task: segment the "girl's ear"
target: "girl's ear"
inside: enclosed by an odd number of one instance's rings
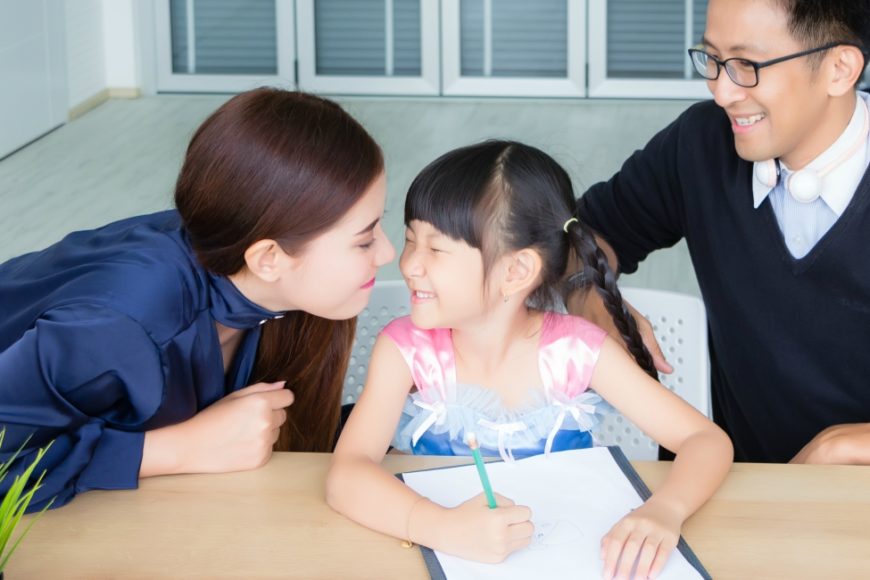
[[[245,252],[244,257],[248,271],[253,275],[266,282],[275,282],[280,278],[282,271],[288,267],[292,267],[294,259],[285,252],[275,240],[265,239],[254,242]]]
[[[539,279],[542,268],[542,261],[538,252],[530,248],[526,248],[506,256],[507,261],[505,275],[501,289],[502,296],[524,295],[530,293],[539,283]]]

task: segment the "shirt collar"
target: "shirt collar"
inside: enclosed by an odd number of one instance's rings
[[[823,190],[820,197],[839,218],[854,195],[855,188],[866,170],[866,151],[867,147],[866,143],[861,149],[844,162],[823,177]],[[855,110],[851,119],[845,130],[833,144],[806,167],[813,169],[821,169],[841,155],[853,145],[863,127],[864,117],[867,113],[863,94],[859,92],[856,99]],[[758,208],[776,186],[772,188],[755,178],[755,164],[754,162],[752,183],[754,208]],[[791,171],[786,166],[781,165],[782,176],[777,182],[783,181]]]
[[[254,303],[244,296],[227,277],[207,273],[209,282],[210,312],[213,318],[219,323],[225,326],[238,329],[247,329],[256,327],[271,319],[282,318],[285,313],[270,311]]]

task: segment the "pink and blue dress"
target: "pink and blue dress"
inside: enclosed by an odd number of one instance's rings
[[[465,442],[467,433],[474,433],[483,455],[500,456],[506,461],[553,451],[591,447],[594,443],[591,431],[606,403],[589,388],[592,373],[606,335],[605,331],[582,318],[547,311],[544,316],[539,342],[538,363],[543,386],[534,386],[520,405],[506,409],[498,393],[478,385],[457,382],[451,329],[418,329],[408,317],[397,318],[381,331],[396,344],[409,368],[416,388],[408,397],[392,445],[400,451],[420,455],[469,455],[470,451]]]

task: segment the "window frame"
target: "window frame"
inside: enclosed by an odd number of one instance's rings
[[[567,0],[568,9],[567,54],[567,77],[562,79],[525,77],[462,77],[461,72],[461,49],[460,0],[441,0],[441,30],[443,96],[480,96],[580,98],[586,97],[586,8],[587,0]]]
[[[589,9],[588,43],[589,47],[589,87],[588,94],[589,98],[692,99],[707,99],[711,96],[704,79],[633,78],[611,78],[607,76],[607,0],[590,0]],[[691,0],[684,0],[686,7],[686,20],[691,22]],[[691,71],[692,65],[687,52],[684,56],[684,70]],[[689,49],[694,43],[688,32],[684,37],[688,45],[684,48]]]
[[[421,75],[416,77],[405,76],[353,75],[324,75],[316,73],[316,49],[314,0],[297,0],[298,42],[299,52],[298,71],[298,84],[301,89],[314,92],[332,94],[363,95],[440,96],[440,59],[438,42],[439,36],[439,27],[437,1],[429,0],[420,0],[421,50]],[[384,0],[387,6],[392,4],[391,0]]]
[[[260,86],[269,85],[291,89],[297,86],[294,69],[295,55],[295,36],[296,28],[294,0],[275,0],[277,71],[275,75],[204,74],[188,73],[174,73],[172,66],[172,48],[170,14],[170,0],[154,0],[156,59],[156,87],[158,92],[239,92]]]

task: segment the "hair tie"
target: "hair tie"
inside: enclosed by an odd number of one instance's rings
[[[576,217],[572,217],[567,220],[566,221],[563,226],[563,230],[567,235],[569,225],[573,222],[578,222],[578,220]]]

